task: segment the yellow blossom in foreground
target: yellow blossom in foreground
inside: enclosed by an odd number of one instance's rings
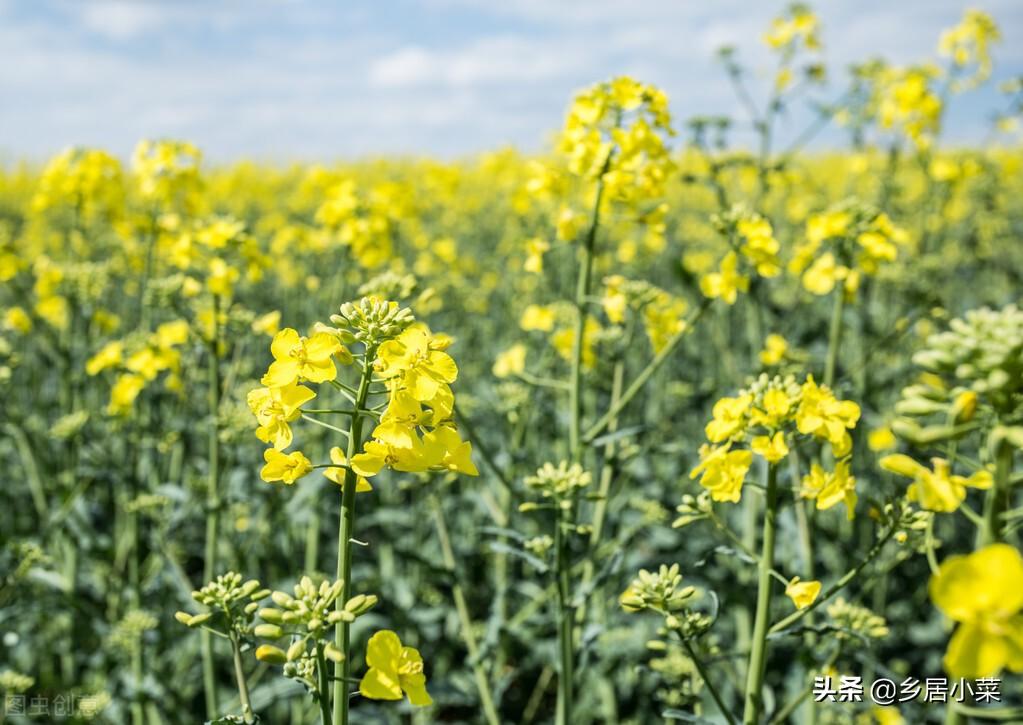
[[[329,453],[331,461],[336,466],[325,469],[324,476],[329,480],[339,485],[343,486],[345,477],[345,468],[342,467],[348,465],[344,451],[339,447],[336,446],[331,448]],[[372,486],[366,478],[361,475],[357,477],[356,488],[356,492],[366,492],[372,490]]]
[[[367,646],[366,662],[369,668],[359,683],[359,691],[365,697],[378,700],[399,700],[406,694],[412,706],[421,707],[432,704],[432,700],[427,691],[422,657],[416,648],[403,646],[397,634],[389,630],[376,632],[370,639]]]
[[[739,502],[741,495],[741,490],[747,473],[751,465],[753,454],[748,450],[729,451],[727,445],[714,448],[704,444],[700,450],[701,461],[690,473],[690,479],[702,474],[700,485],[709,490],[714,501]]]
[[[966,488],[989,489],[993,483],[992,473],[985,469],[976,472],[969,477],[952,475],[949,462],[941,458],[932,459],[933,471],[905,454],[892,454],[881,459],[880,466],[886,470],[914,480],[907,490],[909,500],[919,502],[922,508],[937,512],[952,512],[958,509],[966,497]]]
[[[759,406],[752,408],[751,419],[752,423],[770,428],[779,428],[789,416],[793,402],[785,390],[772,387],[763,394]]]
[[[316,383],[322,383],[335,378],[338,373],[331,356],[342,352],[342,345],[334,335],[324,332],[317,333],[308,338],[301,337],[294,329],[286,328],[275,335],[271,344],[271,350],[274,360],[260,382],[269,387],[278,387],[294,383],[301,380]]]
[[[818,581],[814,580],[802,582],[799,577],[794,577],[788,584],[785,590],[785,594],[790,598],[798,609],[804,609],[810,606],[816,600],[820,593],[822,584]]]
[[[929,592],[932,600],[943,613],[959,625],[951,638],[944,659],[945,670],[953,677],[978,678],[995,676],[1006,667],[1015,672],[1023,671],[1023,580],[1023,558],[1014,547],[1006,544],[993,544],[966,556],[958,555],[947,558],[929,582]]]
[[[444,342],[448,338],[432,337],[424,325],[414,324],[403,332],[395,339],[387,341],[380,346],[377,355],[378,372],[384,377],[396,381],[417,401],[428,402],[457,378],[458,370],[454,361],[442,348],[447,346]]]
[[[724,441],[743,432],[754,397],[750,393],[735,397],[724,397],[715,402],[712,412],[713,418],[705,427],[705,432],[709,441],[716,443]]]
[[[819,464],[814,463],[809,474],[804,477],[802,483],[802,495],[806,498],[815,499],[817,510],[828,510],[842,501],[846,504],[848,519],[854,518],[854,511],[857,500],[855,489],[856,479],[850,475],[848,459],[843,459],[836,464],[834,472],[828,474]]]
[[[260,475],[263,480],[267,482],[280,481],[288,485],[294,484],[300,478],[308,474],[313,468],[311,463],[299,450],[286,454],[272,448],[264,450],[264,458],[265,464],[261,470]]]
[[[314,398],[316,393],[304,386],[292,383],[285,386],[270,388],[261,388],[250,391],[247,396],[247,403],[260,424],[255,435],[263,442],[272,444],[275,449],[283,450],[292,444],[292,433],[288,423],[301,416],[301,406]]]
[[[755,436],[751,442],[751,450],[755,453],[761,456],[771,463],[776,463],[783,459],[789,452],[783,433],[780,431],[775,433],[772,437],[765,436]]]
[[[852,445],[848,430],[854,428],[860,416],[860,408],[856,403],[837,399],[829,388],[817,385],[812,376],[808,377],[802,388],[801,401],[796,413],[796,422],[800,433],[813,435],[829,442],[836,457],[848,455]]]

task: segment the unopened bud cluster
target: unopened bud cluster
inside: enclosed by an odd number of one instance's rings
[[[278,640],[290,635],[295,639],[286,651],[270,645],[259,646],[256,653],[258,659],[274,664],[297,663],[309,653],[309,643],[313,644],[314,649],[321,649],[326,658],[336,662],[343,660],[343,653],[333,644],[332,635],[334,625],[340,622],[352,622],[373,607],[377,601],[377,596],[360,594],[349,599],[342,608],[336,608],[336,602],[343,589],[343,580],[321,582],[318,587],[307,575],[294,588],[294,595],[275,590],[271,595],[275,607],[260,609],[258,613],[263,623],[256,626],[253,633],[264,639]]]
[[[262,588],[259,581],[254,579],[244,581],[241,575],[235,572],[226,572],[197,591],[192,592],[193,599],[198,603],[207,607],[209,611],[193,614],[178,611],[174,617],[181,623],[191,627],[206,625],[215,629],[219,619],[226,618],[226,624],[229,629],[240,634],[248,633],[260,600],[265,599],[270,593],[269,589]]]
[[[679,515],[672,523],[672,528],[680,528],[705,518],[709,517],[712,511],[712,506],[710,496],[708,492],[704,491],[697,496],[687,494],[682,497],[682,503],[675,508]]]
[[[947,331],[934,334],[928,338],[925,349],[915,354],[912,360],[919,366],[954,379],[978,393],[990,396],[997,408],[1011,405],[1011,398],[1023,392],[1023,311],[1015,305],[1009,305],[999,310],[984,308],[969,311],[963,317],[951,320]]]
[[[826,610],[829,618],[838,631],[836,637],[840,639],[849,639],[852,635],[848,631],[867,638],[880,639],[886,637],[889,631],[885,618],[864,607],[847,602],[844,598],[838,597]]]
[[[668,614],[679,613],[696,594],[696,589],[692,586],[681,587],[683,578],[678,563],[670,566],[661,565],[656,572],[641,570],[618,600],[625,611],[634,612],[652,609]]]
[[[413,314],[409,308],[400,307],[398,303],[375,297],[364,297],[356,302],[347,302],[341,305],[339,314],[332,315],[330,319],[337,326],[342,342],[349,344],[358,341],[371,348],[399,335],[415,321]]]
[[[532,476],[526,478],[525,483],[528,488],[538,493],[544,498],[567,499],[580,490],[590,485],[592,477],[578,464],[569,465],[565,460],[556,465],[547,462]]]

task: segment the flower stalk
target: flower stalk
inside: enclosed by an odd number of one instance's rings
[[[206,525],[203,581],[211,581],[216,576],[220,505],[218,485],[219,477],[219,418],[220,398],[219,319],[220,303],[219,296],[214,294],[212,298],[212,334],[208,344],[209,356],[207,369],[208,381],[208,408],[210,417],[208,437],[208,472],[206,496]],[[212,720],[218,715],[218,702],[211,633],[204,629],[201,634],[201,651],[205,699],[207,715]]]
[[[339,533],[337,567],[337,578],[343,582],[341,595],[337,599],[337,610],[341,611],[351,596],[352,537],[354,533],[355,513],[355,499],[358,476],[349,465],[345,470],[339,521]],[[348,725],[349,715],[348,681],[351,675],[351,663],[349,655],[350,635],[350,623],[342,618],[335,627],[335,643],[344,656],[342,661],[335,666],[335,679],[333,691],[333,722],[339,725]],[[376,350],[368,345],[364,352],[360,383],[356,395],[355,407],[348,439],[346,460],[350,462],[360,449],[364,416],[359,413],[364,409],[372,379],[372,363]]]
[[[771,464],[767,467],[765,485],[766,491],[762,538],[762,547],[761,556],[758,562],[758,590],[752,643],[745,692],[743,725],[753,725],[759,722],[763,713],[762,687],[765,673],[767,654],[767,638],[769,625],[772,582],[771,571],[773,565],[775,546],[777,502],[777,465]]]

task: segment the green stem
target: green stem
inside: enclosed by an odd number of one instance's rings
[[[208,434],[208,472],[206,498],[206,528],[204,569],[203,582],[210,582],[216,577],[220,503],[218,487],[219,475],[219,412],[220,402],[219,313],[220,299],[215,294],[212,299],[213,321],[212,337],[209,342],[208,381],[208,406],[210,418]],[[219,713],[212,645],[212,639],[208,631],[203,631],[201,635],[201,651],[206,710],[208,719],[215,719]]]
[[[729,725],[735,725],[735,719],[724,703],[723,699],[713,684],[712,680],[688,639],[684,638],[681,633],[675,630],[690,659],[693,663],[717,706],[719,710]]]
[[[770,603],[772,584],[771,570],[773,565],[776,529],[777,487],[777,467],[773,463],[767,467],[766,478],[766,495],[762,539],[762,551],[758,567],[758,586],[756,610],[751,651],[747,676],[743,723],[747,725],[754,725],[759,722],[763,711],[762,689],[767,657],[767,638],[770,614]]]
[[[463,589],[456,576],[456,561],[441,503],[436,495],[430,495],[430,502],[433,510],[436,529],[441,549],[444,566],[453,577],[452,593],[457,614],[460,622],[461,634],[467,650],[480,700],[486,720],[491,725],[499,725],[500,721],[494,703],[486,673],[479,659],[479,649],[473,630],[473,626]]]
[[[1005,508],[1005,501],[1013,464],[1013,447],[1003,440],[999,443],[996,453],[996,467],[993,485],[986,495],[983,517],[983,523],[978,534],[977,549],[1002,540],[1002,534],[1000,520],[1001,515]]]
[[[336,607],[339,612],[351,596],[351,539],[354,533],[355,499],[358,476],[349,466],[345,471],[340,514],[337,568],[337,579],[343,580],[342,592],[337,601]],[[351,671],[351,660],[349,656],[350,626],[347,621],[341,620],[336,624],[335,637],[336,644],[344,656],[343,661],[335,666],[333,696],[333,721],[339,725],[348,725],[349,715],[348,681]],[[362,375],[356,396],[355,411],[364,410],[372,377],[372,363],[375,351],[367,347],[363,360]],[[348,440],[346,461],[350,462],[360,449],[362,433],[363,415],[354,415]]]
[[[835,296],[830,323],[827,355],[824,373],[823,384],[829,387],[833,387],[838,354],[840,346],[842,329],[842,322],[845,300],[844,287],[840,284],[835,287]]]
[[[320,707],[321,717],[321,725],[331,725],[333,721],[332,718],[329,695],[330,691],[330,676],[323,652],[323,646],[318,644],[316,647],[317,669],[319,677],[317,699]],[[339,686],[344,687],[344,682],[335,683],[335,689]]]
[[[140,633],[135,642],[135,645],[132,651],[132,678],[134,682],[134,690],[131,707],[132,719],[133,725],[144,725],[144,710],[142,684],[144,674],[143,653],[143,641],[142,636]]]
[[[253,722],[253,711],[251,706],[248,687],[242,664],[240,645],[236,634],[231,637],[232,645],[234,668],[241,706],[243,719],[247,723]]]
[[[556,554],[558,639],[558,646],[560,665],[558,683],[556,725],[571,725],[572,719],[573,683],[574,673],[573,632],[573,615],[570,598],[570,576],[567,546],[565,539],[563,516],[563,510],[559,506],[556,512],[554,545]]]
[[[594,506],[592,525],[589,541],[590,554],[583,563],[583,571],[581,579],[581,588],[586,591],[595,573],[595,565],[592,553],[601,540],[610,497],[610,489],[614,476],[615,467],[612,462],[616,445],[614,439],[606,443],[603,456],[604,460],[599,483],[598,498]],[[619,360],[614,364],[610,405],[614,407],[621,395],[624,372],[624,362]],[[580,622],[585,620],[589,597],[580,606],[578,618]],[[608,429],[611,433],[616,432],[618,425],[617,417],[609,422]],[[602,601],[599,597],[592,597],[596,603]]]
[[[582,362],[584,347],[585,324],[587,317],[587,303],[590,293],[594,254],[600,221],[600,211],[604,190],[604,173],[612,160],[609,154],[597,183],[591,222],[581,250],[575,299],[576,321],[571,362],[570,397],[570,422],[569,439],[571,456],[574,461],[580,461],[582,456],[581,441],[582,409]]]

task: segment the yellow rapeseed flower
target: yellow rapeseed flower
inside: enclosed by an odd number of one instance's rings
[[[822,587],[821,582],[814,580],[803,582],[798,576],[792,578],[785,589],[785,593],[793,602],[797,609],[804,609],[810,606],[816,600],[820,593]]]
[[[264,450],[264,459],[265,463],[260,473],[262,480],[269,482],[280,481],[287,485],[292,485],[300,478],[306,475],[313,470],[312,463],[299,451],[285,454],[274,448]]]
[[[943,562],[929,584],[929,593],[936,606],[958,626],[949,643],[944,659],[945,668],[951,676],[971,679],[995,676],[1007,667],[1014,672],[1023,672],[1023,579],[1023,558],[1015,548],[1007,544],[994,544],[967,555],[951,556]]]
[[[432,704],[432,700],[427,691],[422,657],[417,649],[402,645],[396,632],[384,630],[375,633],[370,639],[367,645],[366,663],[369,669],[359,683],[359,691],[366,698],[380,700],[401,700],[405,694],[413,706],[422,707]]]

